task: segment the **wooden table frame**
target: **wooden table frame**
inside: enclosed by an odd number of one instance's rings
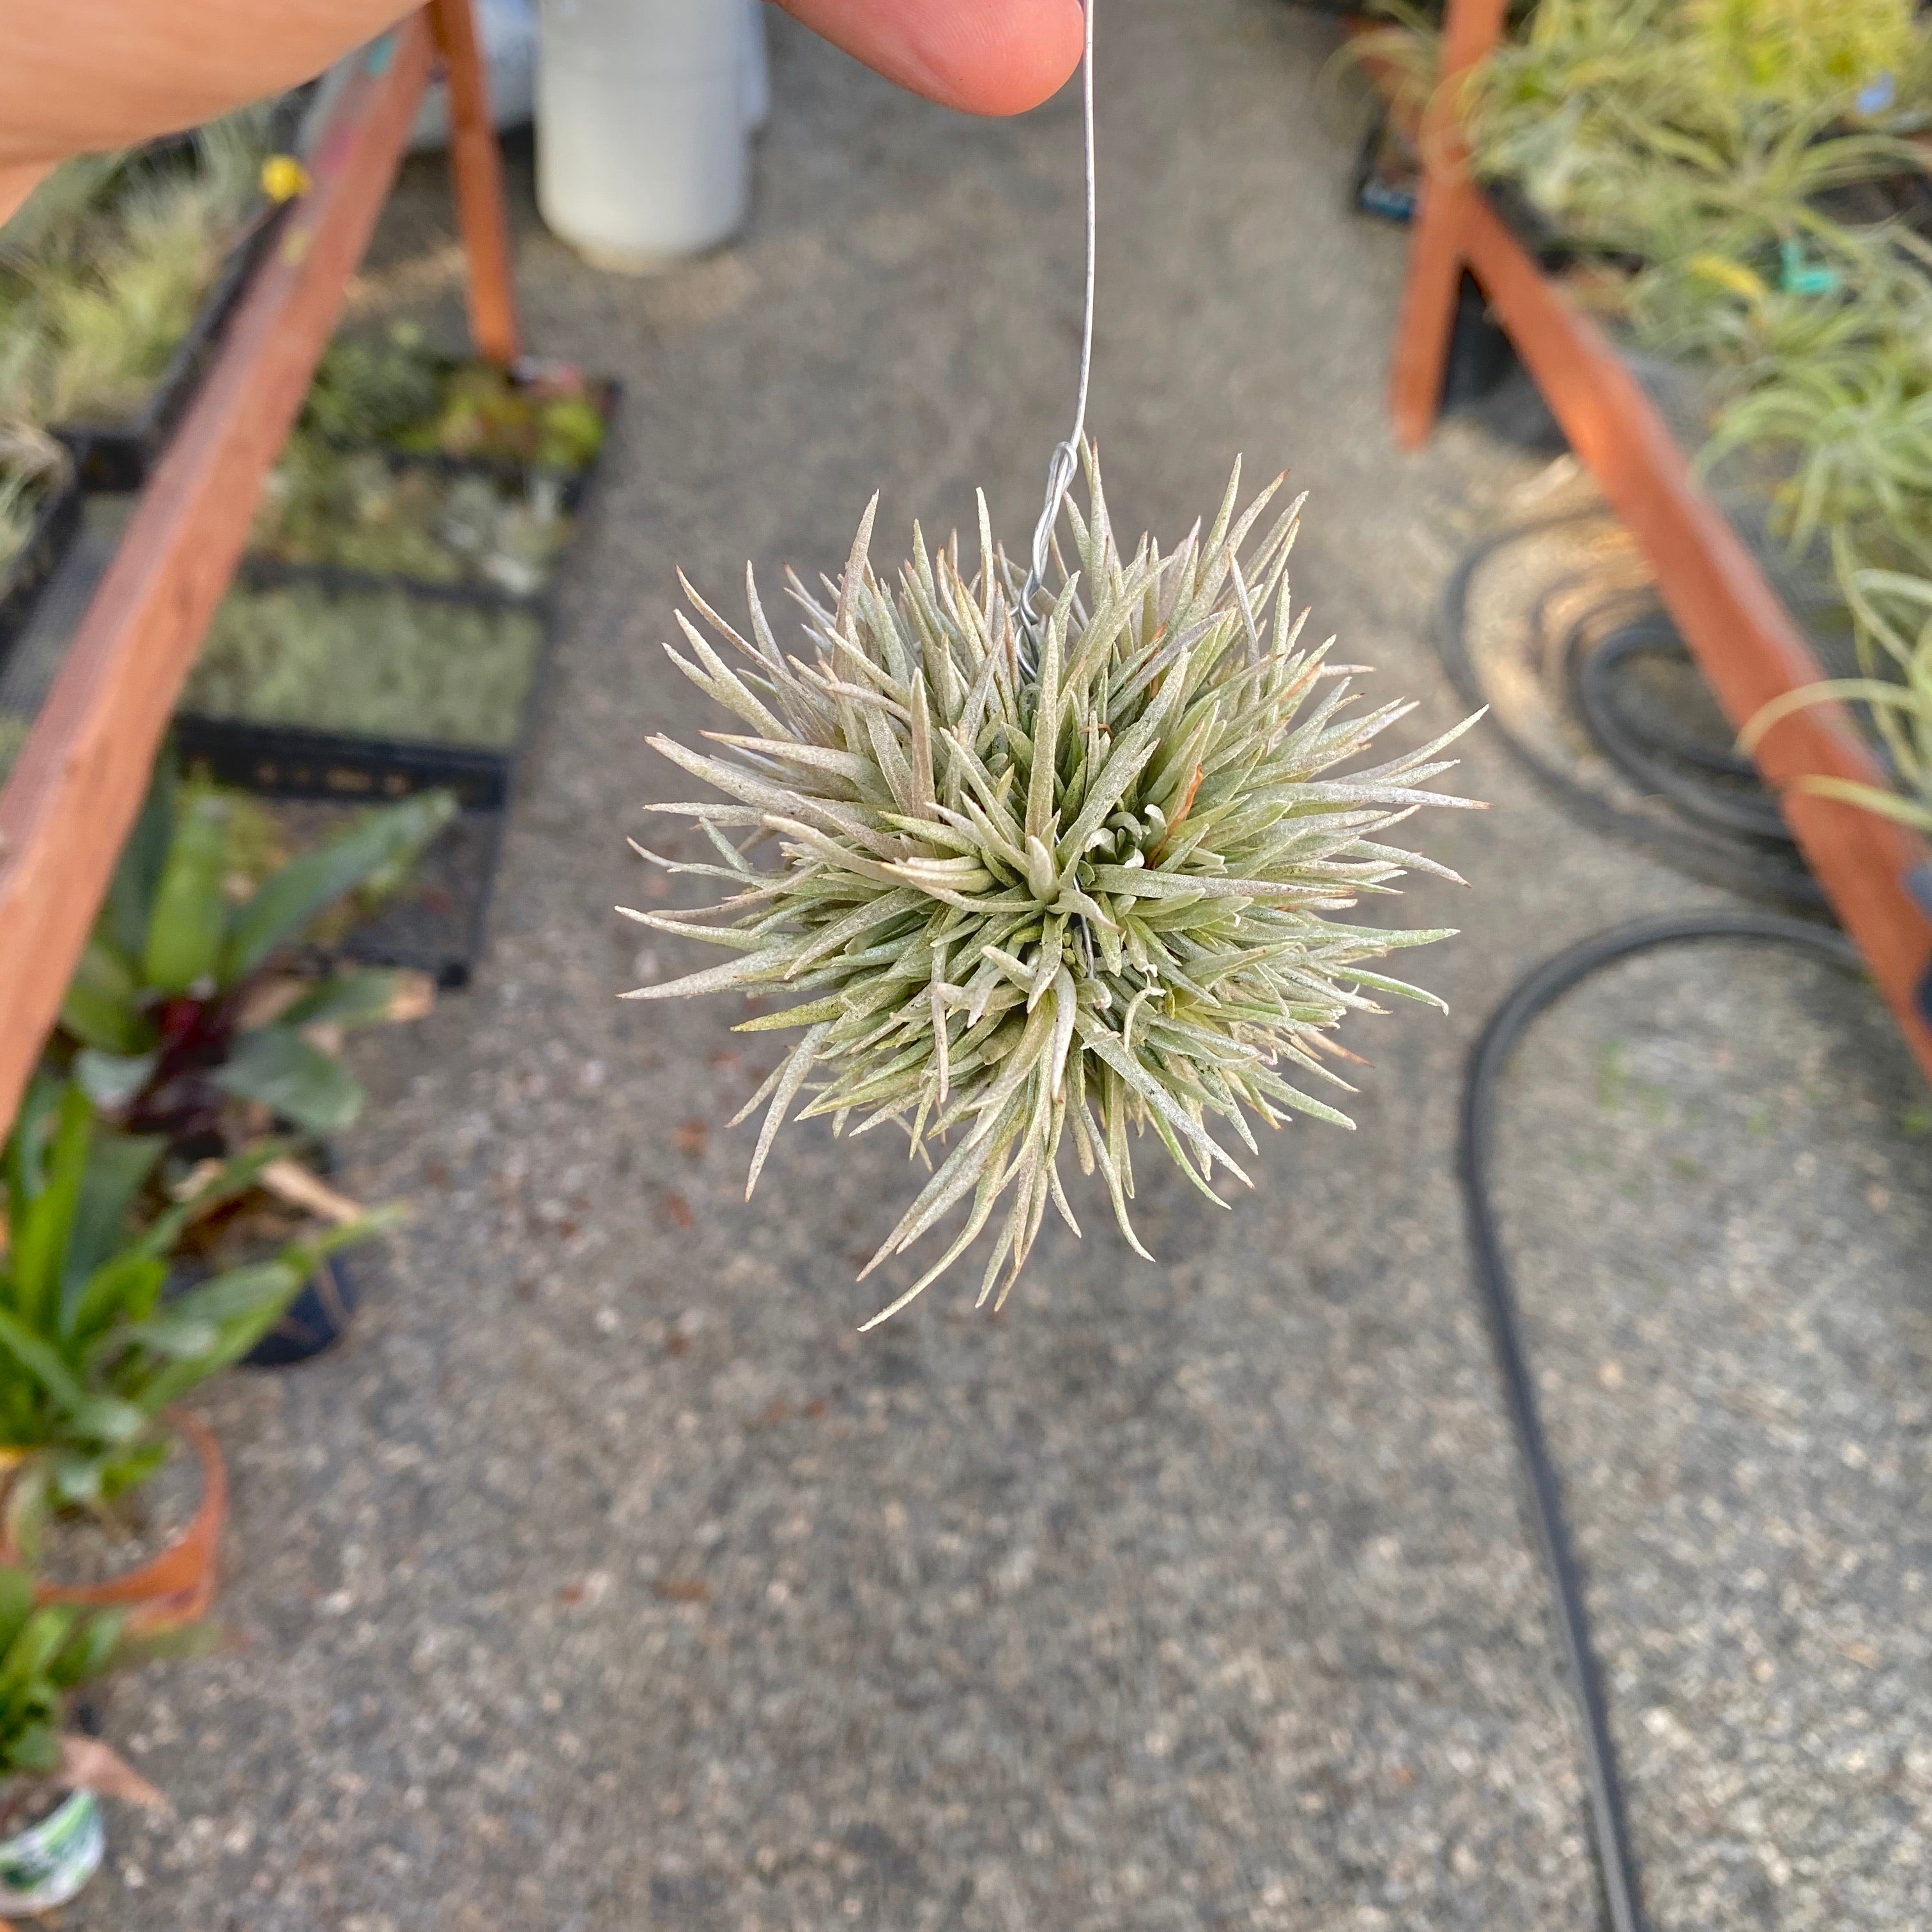
[[[284,443],[390,188],[439,53],[448,77],[452,130],[449,149],[461,232],[469,259],[469,319],[478,352],[506,363],[518,354],[518,326],[499,163],[470,0],[434,0],[364,52],[336,100],[308,161],[311,181],[235,310],[204,383],[142,494],[0,796],[0,1128],[10,1120],[68,986],[140,803],[176,698],[244,547],[262,482]]]
[[[1391,409],[1399,439],[1412,448],[1426,439],[1437,415],[1461,274],[1472,272],[1581,460],[1647,554],[1662,598],[1730,722],[1739,728],[1768,701],[1825,676],[1805,637],[1739,536],[1702,488],[1690,460],[1628,367],[1594,322],[1537,266],[1468,176],[1445,109],[1456,80],[1497,42],[1507,0],[1449,0],[1443,40],[1443,82],[1424,122],[1425,177],[1414,225],[1391,385]],[[1794,789],[1796,780],[1816,774],[1884,788],[1888,781],[1864,738],[1841,706],[1822,703],[1792,713],[1768,731],[1754,754],[1761,776],[1777,795],[1806,861],[1864,958],[1922,1068],[1932,1076],[1932,1037],[1919,1013],[1916,994],[1932,958],[1932,925],[1904,889],[1904,874],[1928,856],[1925,843],[1906,828],[1851,806]]]

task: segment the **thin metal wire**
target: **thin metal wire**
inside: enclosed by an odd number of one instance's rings
[[[1034,605],[1046,580],[1053,530],[1066,495],[1078,471],[1079,449],[1084,436],[1090,382],[1096,300],[1096,178],[1094,70],[1094,0],[1083,0],[1084,32],[1082,68],[1084,143],[1085,205],[1085,268],[1084,320],[1077,400],[1073,428],[1069,437],[1055,446],[1049,464],[1044,506],[1033,536],[1030,571],[1021,597],[1020,614],[1030,628],[1040,622]]]

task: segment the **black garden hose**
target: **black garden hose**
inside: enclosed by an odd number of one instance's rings
[[[1799,858],[1772,801],[1744,790],[1752,769],[1658,722],[1636,717],[1620,700],[1614,674],[1636,655],[1684,649],[1661,614],[1633,605],[1631,617],[1605,634],[1604,604],[1577,620],[1562,646],[1568,699],[1579,722],[1611,762],[1643,791],[1664,798],[1674,808],[1672,818],[1623,808],[1590,788],[1514,730],[1507,718],[1492,711],[1494,724],[1510,753],[1584,823],[1637,844],[1697,879],[1726,887],[1747,898],[1816,916],[1829,915],[1825,896]],[[1484,563],[1514,542],[1567,525],[1600,521],[1604,512],[1593,507],[1507,526],[1467,550],[1448,579],[1439,607],[1435,639],[1440,662],[1461,698],[1474,706],[1490,702],[1468,650],[1467,627],[1471,588]],[[1708,782],[1694,776],[1693,766],[1710,773]]]
[[[1774,799],[1766,794],[1748,758],[1712,747],[1666,719],[1641,715],[1627,706],[1618,673],[1634,660],[1647,657],[1690,664],[1688,650],[1664,614],[1651,610],[1594,639],[1587,619],[1573,628],[1564,647],[1566,678],[1576,713],[1594,742],[1618,769],[1645,790],[1666,799],[1684,818],[1718,832],[1779,847],[1795,865],[1796,843]]]
[[[1564,995],[1604,968],[1660,946],[1725,940],[1795,946],[1838,966],[1859,970],[1858,953],[1841,933],[1808,921],[1759,911],[1716,910],[1636,920],[1579,943],[1539,964],[1520,981],[1492,1015],[1472,1049],[1466,1070],[1460,1118],[1458,1168],[1478,1295],[1481,1301],[1526,1485],[1526,1507],[1544,1570],[1580,1730],[1592,1840],[1607,1924],[1612,1932],[1645,1932],[1639,1868],[1632,1844],[1599,1666],[1592,1646],[1582,1585],[1563,1508],[1561,1485],[1544,1435],[1490,1190],[1497,1086],[1508,1058],[1534,1022]]]

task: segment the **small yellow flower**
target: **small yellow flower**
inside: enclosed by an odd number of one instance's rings
[[[1701,252],[1689,258],[1686,267],[1701,280],[1719,286],[1753,302],[1761,298],[1768,292],[1764,280],[1746,266],[1713,253]]]
[[[263,191],[272,201],[280,203],[292,200],[306,192],[311,184],[309,173],[299,160],[288,154],[276,154],[265,158],[260,172],[260,183]]]

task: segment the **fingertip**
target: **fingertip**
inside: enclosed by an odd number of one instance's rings
[[[920,90],[963,111],[989,116],[1009,116],[1028,111],[1051,98],[1078,69],[1084,45],[1084,27],[1082,0],[969,0],[968,4],[910,8],[907,38],[930,84]]]
[[[788,12],[870,67],[912,92],[962,111],[988,116],[1012,115],[1037,106],[1059,89],[1078,66],[1085,34],[1081,0],[778,0]]]

